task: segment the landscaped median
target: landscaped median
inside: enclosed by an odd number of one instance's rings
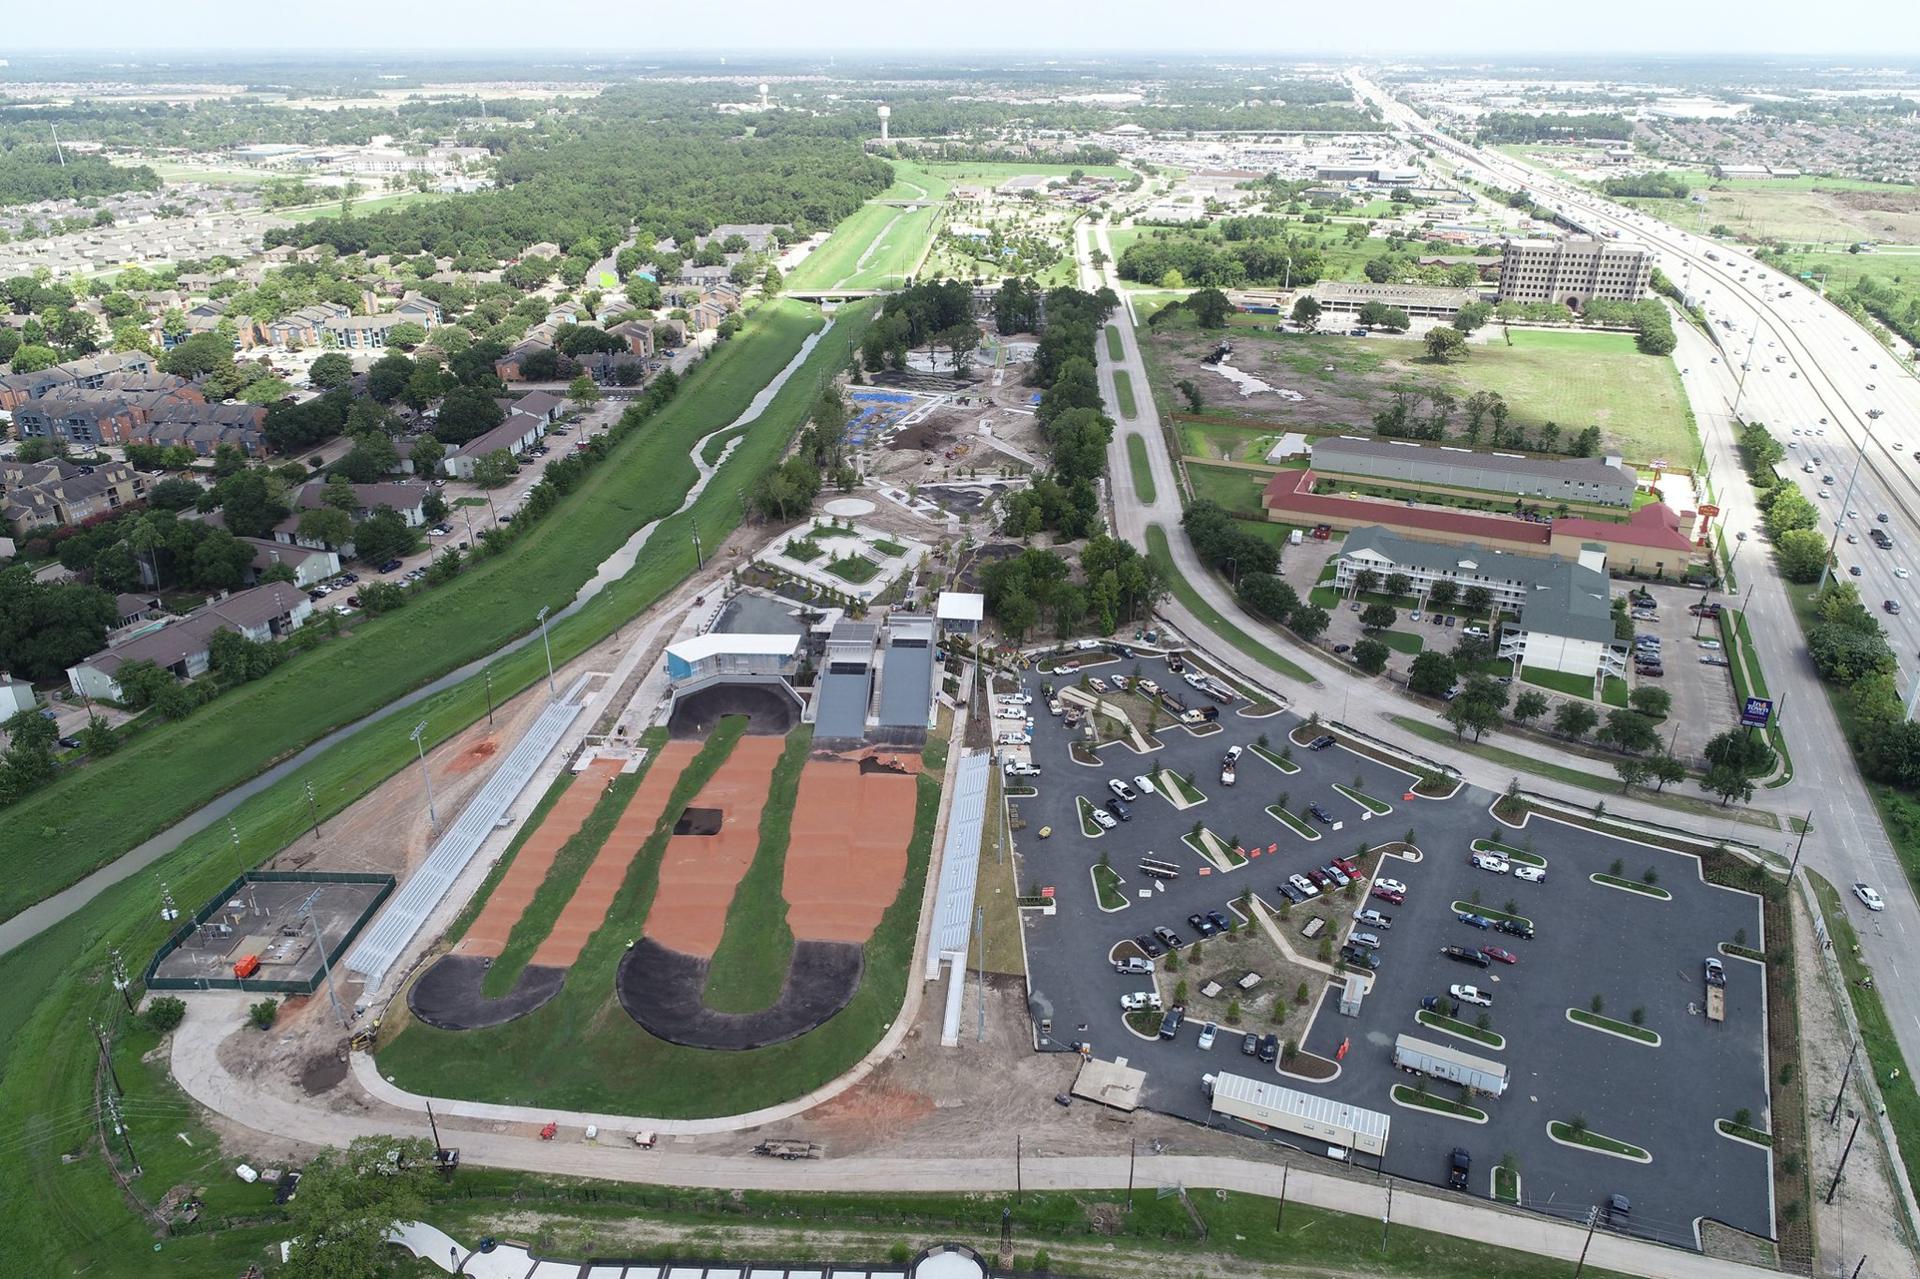
[[[1471,847],[1474,852],[1495,854],[1516,863],[1544,869],[1548,864],[1547,859],[1535,853],[1489,838],[1480,838],[1472,841]]]
[[[1489,1120],[1486,1112],[1461,1102],[1435,1096],[1416,1087],[1398,1084],[1391,1089],[1391,1097],[1394,1103],[1402,1106],[1422,1109],[1473,1123],[1484,1124]]]
[[[1334,783],[1333,789],[1362,807],[1372,816],[1383,816],[1391,813],[1393,809],[1391,805],[1353,787],[1339,783]]]
[[[1659,1047],[1662,1041],[1659,1034],[1642,1026],[1617,1020],[1588,1010],[1569,1008],[1566,1013],[1567,1021],[1653,1047]]]
[[[1105,833],[1092,815],[1095,810],[1093,804],[1083,796],[1076,796],[1076,804],[1082,836],[1089,838],[1097,838]]]
[[[1517,1170],[1505,1163],[1496,1166],[1493,1172],[1492,1187],[1493,1198],[1499,1202],[1514,1204],[1520,1203],[1521,1179]]]
[[[1742,610],[1723,607],[1718,618],[1718,625],[1737,701],[1742,707],[1749,697],[1769,698],[1768,686]],[[1765,731],[1769,745],[1781,756],[1780,773],[1764,784],[1769,788],[1778,788],[1791,782],[1794,770],[1783,733],[1777,722],[1770,720]]]
[[[1573,1122],[1551,1121],[1548,1125],[1548,1136],[1558,1144],[1583,1148],[1634,1162],[1651,1163],[1651,1155],[1645,1150],[1626,1142],[1593,1132],[1585,1126],[1584,1121],[1576,1118]]]
[[[1184,809],[1205,802],[1207,797],[1183,777],[1172,769],[1162,768],[1155,773],[1153,779],[1164,795],[1176,808]]]
[[[1120,887],[1126,881],[1104,860],[1091,866],[1090,874],[1096,891],[1099,908],[1104,912],[1114,912],[1128,907],[1132,904]]]
[[[1716,1119],[1715,1124],[1716,1131],[1723,1137],[1770,1149],[1772,1144],[1771,1134],[1734,1119]]]
[[[1131,474],[1137,498],[1143,504],[1150,505],[1157,500],[1157,486],[1154,479],[1144,437],[1136,433],[1128,433],[1127,438],[1127,449]]]
[[[1267,805],[1266,812],[1287,826],[1297,835],[1304,839],[1318,841],[1321,837],[1319,831],[1303,819],[1277,805]]]
[[[1194,852],[1221,870],[1231,870],[1247,864],[1248,858],[1231,843],[1204,827],[1196,825],[1196,830],[1182,836],[1182,842]]]
[[[1533,928],[1533,921],[1527,916],[1496,909],[1465,900],[1456,900],[1451,903],[1451,909],[1457,914],[1476,914],[1489,919],[1509,921]]]
[[[1502,1050],[1505,1046],[1505,1037],[1496,1032],[1463,1022],[1455,1018],[1421,1008],[1416,1013],[1416,1020],[1428,1028],[1470,1040],[1496,1050]]]
[[[1250,748],[1254,754],[1284,773],[1291,774],[1300,772],[1300,765],[1291,759],[1291,746],[1287,747],[1284,754],[1276,754],[1266,747],[1256,743]]]
[[[1671,901],[1672,894],[1656,885],[1632,880],[1606,873],[1592,873],[1589,878],[1594,883],[1661,901]]]
[[[1119,410],[1122,417],[1130,419],[1137,416],[1137,409],[1134,392],[1129,373],[1123,369],[1114,369],[1113,375]]]

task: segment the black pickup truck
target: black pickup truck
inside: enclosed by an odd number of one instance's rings
[[[1457,945],[1449,945],[1442,948],[1440,952],[1444,957],[1485,969],[1491,962],[1486,956],[1476,949]]]

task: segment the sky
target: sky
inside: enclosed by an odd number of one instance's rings
[[[685,0],[628,5],[593,0],[334,0],[319,9],[301,10],[243,0],[91,0],[74,8],[15,0],[0,36],[0,58],[44,50],[138,53],[340,49],[397,52],[576,50],[610,52],[792,52],[798,50],[972,52],[1026,56],[1120,51],[1248,56],[1254,53],[1432,54],[1633,53],[1686,55],[1854,55],[1861,66],[1920,54],[1920,9],[1907,0],[1616,0],[1600,6],[1537,0],[1216,0],[1189,6],[1161,0],[1030,0],[1025,4],[941,5],[885,0]]]

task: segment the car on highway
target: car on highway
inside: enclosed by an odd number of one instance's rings
[[[1901,612],[1901,605],[1897,600],[1887,599],[1883,601],[1883,610],[1890,615],[1899,615]]]
[[[1530,865],[1523,864],[1514,866],[1512,873],[1514,878],[1528,882],[1544,882],[1546,875],[1545,868]]]
[[[1852,887],[1855,895],[1870,911],[1878,912],[1884,910],[1884,901],[1875,889],[1863,882],[1855,882]]]
[[[1116,778],[1107,780],[1107,785],[1116,797],[1129,803],[1136,802],[1140,796],[1122,780]]]
[[[1454,984],[1448,989],[1453,998],[1462,1002],[1490,1008],[1494,1000],[1490,993],[1482,991],[1475,986]]]
[[[1904,567],[1896,567],[1893,571],[1896,578],[1902,579],[1906,579],[1910,577],[1909,571]]]
[[[1832,495],[1829,489],[1823,487],[1818,490],[1817,496],[1822,499],[1830,499]]]
[[[1859,577],[1863,575],[1863,569],[1858,565],[1851,565],[1848,570],[1849,575],[1855,577]]]
[[[1519,958],[1515,954],[1500,947],[1494,946],[1482,947],[1482,953],[1490,959],[1510,965],[1517,964]]]

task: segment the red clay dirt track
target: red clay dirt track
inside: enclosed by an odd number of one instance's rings
[[[864,769],[858,761],[811,759],[802,768],[786,860],[783,893],[789,905],[788,925],[796,941],[867,942],[904,882],[917,798],[918,757],[904,757],[898,765],[910,771]]]
[[[669,838],[659,873],[659,882],[645,929],[647,938],[682,954],[710,960],[719,946],[736,888],[752,862],[760,840],[760,826],[775,766],[785,747],[785,738],[775,736],[744,736],[688,808],[720,810],[721,828],[713,835],[676,835]]]
[[[577,834],[614,777],[618,775],[624,761],[617,759],[598,759],[573,777],[564,793],[525,842],[454,952],[495,959],[504,951],[512,930],[550,871],[559,850]]]
[[[600,849],[550,931],[529,962],[531,966],[571,968],[593,933],[604,923],[608,909],[624,881],[629,866],[662,817],[681,773],[696,755],[702,743],[677,739],[661,747],[610,836]]]

